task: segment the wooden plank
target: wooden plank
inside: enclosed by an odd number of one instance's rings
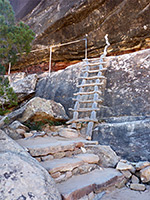
[[[97,79],[106,79],[106,77],[104,76],[93,76],[91,77],[79,77],[79,79],[84,79],[88,80]]]
[[[101,94],[103,93],[100,91],[92,91],[90,92],[80,92],[73,94],[74,96],[83,95],[88,95],[96,93]]]
[[[95,111],[99,111],[99,108],[80,108],[76,110],[71,108],[68,109],[72,111],[83,112],[88,112]]]
[[[95,73],[102,72],[102,71],[106,71],[108,69],[106,68],[102,68],[104,69],[91,70],[86,70],[86,69],[81,72]]]
[[[81,103],[88,103],[99,102],[103,102],[105,100],[101,98],[102,99],[94,100],[78,100],[74,98],[71,99],[74,101],[79,101]]]
[[[95,66],[99,65],[106,64],[106,62],[99,62],[95,63],[86,63],[82,65],[84,66]]]
[[[101,58],[99,57],[97,58],[93,58],[83,59],[83,61],[97,61],[98,60],[99,62]],[[106,57],[102,58],[105,59],[105,58]]]
[[[66,122],[66,124],[74,123],[85,122],[91,122],[89,121],[93,122],[98,123],[98,120],[96,118],[95,120],[88,118],[83,118],[79,119],[72,119]]]
[[[96,86],[101,86],[105,84],[102,83],[87,83],[89,84],[77,85],[78,88],[83,87]]]

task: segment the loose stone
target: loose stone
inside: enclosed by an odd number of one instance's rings
[[[146,188],[144,184],[139,184],[133,183],[131,184],[130,185],[130,189],[138,191],[142,191],[146,190]]]

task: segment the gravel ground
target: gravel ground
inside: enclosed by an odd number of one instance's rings
[[[145,192],[134,191],[127,188],[117,189],[114,191],[104,195],[100,200],[150,200],[150,186],[147,186],[147,190],[143,191]]]

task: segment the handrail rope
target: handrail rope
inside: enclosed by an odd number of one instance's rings
[[[50,47],[50,51],[49,66],[49,75],[50,77],[51,66],[52,52],[52,48],[59,47],[72,44],[74,43],[78,43],[78,42],[86,40],[85,41],[85,57],[87,60],[87,35],[86,33],[86,37],[82,39],[78,40],[76,40],[69,42],[55,45],[47,46],[49,47],[38,49],[32,50],[28,53],[33,53],[38,51],[42,51],[46,49],[49,49]],[[8,73],[10,76],[11,64],[12,63],[9,63],[9,68]],[[18,53],[15,55],[19,55],[26,54],[26,52],[21,53],[23,54]]]

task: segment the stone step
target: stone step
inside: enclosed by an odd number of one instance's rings
[[[85,77],[83,76],[78,78],[81,79],[91,80],[98,79],[106,79],[106,77],[101,75],[102,76],[97,76]]]
[[[105,84],[103,83],[89,83],[87,84],[80,85],[76,86],[79,88],[83,87],[96,86],[103,86]]]
[[[81,159],[75,158],[68,158],[67,157],[60,159],[56,159],[49,161],[41,162],[41,165],[51,174],[53,174],[57,172],[62,172],[71,171],[75,168],[79,167],[80,166],[84,163]]]
[[[70,172],[75,168],[76,168],[84,164],[85,163],[91,164],[95,164],[98,163],[99,159],[99,157],[97,155],[93,154],[79,154],[71,158],[64,157],[66,158],[64,158],[51,160],[49,161],[41,162],[41,165],[51,174],[58,173],[56,172],[61,172],[61,173],[69,171]]]
[[[87,174],[80,175],[74,176],[71,178],[64,182],[60,183],[57,184],[57,187],[63,198],[63,200],[77,200],[91,193],[92,192],[97,193],[102,191],[105,190],[110,187],[115,186],[124,180],[124,178],[122,174],[116,170],[111,168],[105,168],[107,169],[103,169],[99,170],[97,169]]]
[[[40,137],[28,139],[27,140],[23,139],[17,140],[18,143],[22,146],[27,148],[32,156],[36,157],[49,155],[49,154],[53,155],[60,152],[74,151],[76,148],[83,147],[87,142],[86,140],[82,138],[78,138],[73,140],[69,140],[59,137],[52,138],[47,136],[48,137]]]
[[[84,139],[81,137],[75,138],[71,140],[69,139],[56,136],[55,137],[51,137],[45,136],[47,137],[41,137],[26,139],[22,139],[16,140],[20,145],[28,149],[31,155],[35,157],[41,157],[49,155],[55,156],[56,153],[58,156],[58,153],[65,152],[66,154],[65,156],[67,157],[67,155],[70,152],[76,151],[75,150],[85,146],[86,145],[96,145],[99,143],[96,141],[88,141]]]

